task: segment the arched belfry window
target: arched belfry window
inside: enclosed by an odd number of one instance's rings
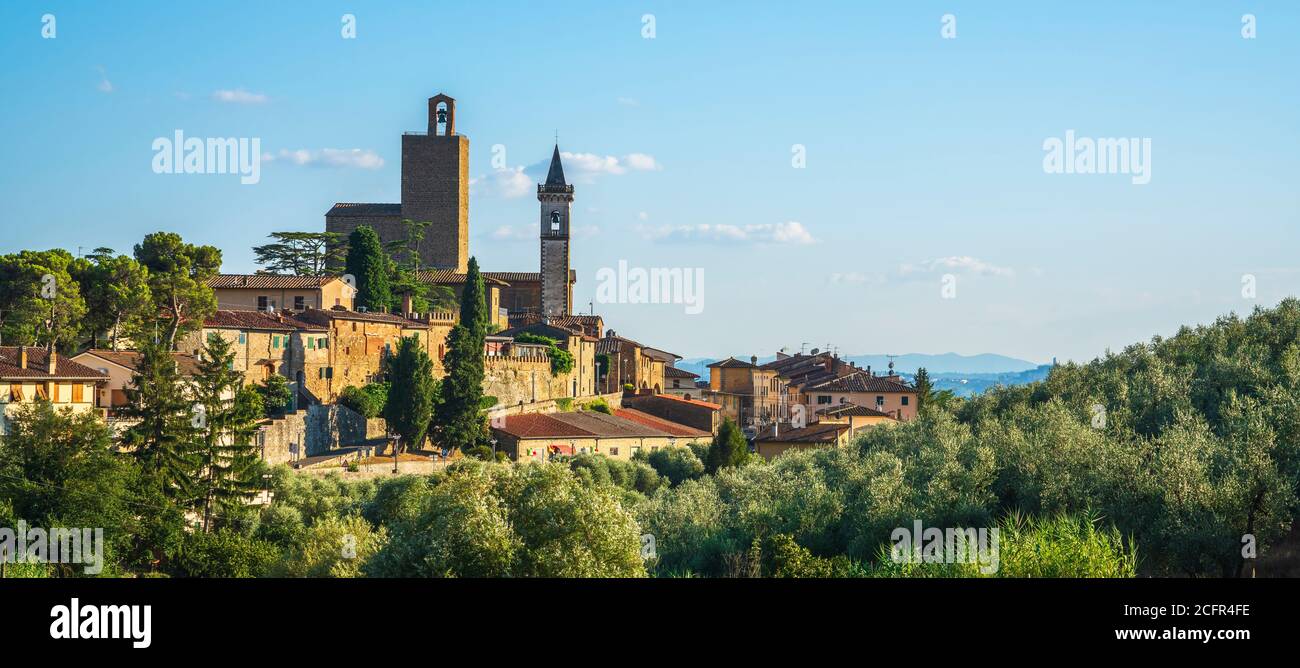
[[[559,210],[552,210],[550,214],[551,227],[551,231],[556,232],[560,231],[561,223],[561,215]]]

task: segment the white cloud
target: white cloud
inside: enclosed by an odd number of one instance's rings
[[[927,273],[942,271],[946,273],[965,273],[979,275],[1005,277],[1013,277],[1015,272],[1011,268],[997,266],[970,256],[949,256],[929,260],[915,264],[902,264],[899,269],[899,274],[904,277]]]
[[[224,103],[247,104],[260,104],[265,103],[268,99],[266,95],[259,93],[251,93],[241,88],[233,90],[217,90],[212,95],[213,99]]]
[[[642,221],[649,221],[649,215],[646,211],[642,211],[638,213],[638,219]]]
[[[639,106],[639,102],[636,98],[626,97],[621,96],[616,98],[616,100],[619,105],[632,107]]]
[[[523,196],[535,191],[535,185],[532,179],[524,173],[524,167],[496,169],[486,175],[471,178],[470,187],[475,194],[497,196],[509,199]]]
[[[276,153],[263,154],[263,162],[284,161],[301,166],[340,167],[366,169],[372,170],[381,168],[385,160],[372,150],[359,148],[347,149],[324,148],[322,149],[305,149],[289,150],[283,149]]]
[[[750,224],[741,226],[726,224],[714,224],[663,226],[655,228],[642,228],[642,235],[649,240],[667,242],[713,242],[804,245],[817,242],[801,223],[794,221],[788,221],[783,223]]]
[[[625,156],[624,160],[630,169],[641,171],[658,171],[662,170],[662,166],[651,156],[647,154],[637,153],[633,153]]]
[[[111,81],[107,78],[106,69],[102,66],[97,66],[96,69],[100,74],[101,82],[96,86],[99,91],[107,94],[112,93],[115,89]]]
[[[641,153],[632,153],[621,157],[591,153],[574,153],[561,151],[561,157],[566,176],[572,183],[575,177],[583,182],[589,183],[597,175],[622,175],[635,171],[660,171],[663,167],[652,155]],[[543,161],[528,166],[524,171],[534,179],[543,180],[549,168],[549,158]]]

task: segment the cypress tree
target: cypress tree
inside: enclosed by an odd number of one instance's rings
[[[401,339],[396,353],[388,364],[389,389],[382,413],[391,431],[401,437],[401,444],[408,449],[422,448],[432,417],[436,388],[431,360],[425,351],[420,349],[417,338],[413,336]]]
[[[389,280],[389,259],[383,248],[378,235],[371,227],[362,225],[356,228],[349,236],[349,243],[346,261],[346,272],[355,277],[357,290],[356,304],[370,310],[385,311],[391,307],[394,301]]]
[[[739,427],[729,418],[725,418],[709,449],[707,465],[711,474],[723,468],[730,466],[739,466],[745,463],[749,458],[748,443]]]
[[[441,386],[441,400],[436,409],[436,424],[442,443],[445,447],[466,450],[482,443],[487,437],[486,422],[482,414],[484,367],[483,355],[484,341],[489,320],[483,282],[476,259],[470,258],[465,285],[461,295],[460,321],[452,330],[448,337],[448,350],[444,361],[448,373]]]

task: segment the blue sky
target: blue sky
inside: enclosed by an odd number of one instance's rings
[[[704,269],[704,309],[692,316],[679,304],[596,304],[608,325],[626,335],[686,356],[757,355],[830,343],[844,353],[995,352],[1032,360],[1083,359],[1193,323],[1300,293],[1300,120],[1296,73],[1300,11],[1292,2],[1089,3],[1070,8],[1041,3],[439,2],[114,3],[13,1],[0,5],[0,134],[1,253],[29,248],[109,246],[125,253],[146,233],[165,229],[222,248],[227,272],[254,271],[251,248],[273,230],[323,230],[323,213],[336,201],[398,202],[401,131],[425,128],[425,98],[442,91],[458,99],[457,129],[471,140],[471,251],[487,270],[537,270],[536,200],[509,171],[492,170],[493,145],[502,145],[511,169],[543,163],[557,131],[576,190],[573,260],[582,311],[595,296],[597,270],[625,260],[632,266]],[[177,129],[196,137],[259,137],[267,162],[256,185],[241,185],[237,176],[154,174],[151,143]],[[1135,186],[1127,175],[1045,174],[1043,142],[1071,130],[1081,137],[1151,139],[1151,182]],[[356,15],[357,39],[341,39],[341,15]],[[1242,39],[1241,16],[1256,15],[1257,38]],[[1242,298],[1242,274],[1256,276],[1256,299]],[[956,298],[942,299],[942,275],[957,277]],[[956,16],[956,39],[940,36],[944,14]],[[45,13],[55,15],[56,39],[40,36]],[[791,166],[795,144],[806,147],[806,168]],[[654,15],[654,39],[642,37],[645,14]],[[358,150],[334,161],[327,149]],[[302,165],[284,156],[304,150]]]

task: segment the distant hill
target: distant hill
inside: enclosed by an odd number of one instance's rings
[[[943,374],[985,375],[1013,374],[1033,371],[1041,368],[1037,363],[993,353],[985,353],[967,356],[954,353],[936,354],[911,353],[894,356],[895,372],[911,376],[919,367],[925,367],[933,378]],[[860,367],[871,366],[877,373],[886,373],[890,359],[887,355],[880,354],[846,355],[845,360],[854,362]],[[676,366],[698,374],[704,379],[708,376],[707,365],[716,362],[717,358],[693,358],[680,360]],[[759,357],[759,364],[774,360],[774,356]],[[738,356],[741,360],[749,358]]]
[[[1011,386],[1032,383],[1046,378],[1053,365],[1045,364],[1026,371],[986,374],[931,373],[932,385],[936,391],[951,390],[958,396],[966,397],[981,393],[990,388],[999,385]],[[912,376],[907,374],[908,381],[912,380]]]

